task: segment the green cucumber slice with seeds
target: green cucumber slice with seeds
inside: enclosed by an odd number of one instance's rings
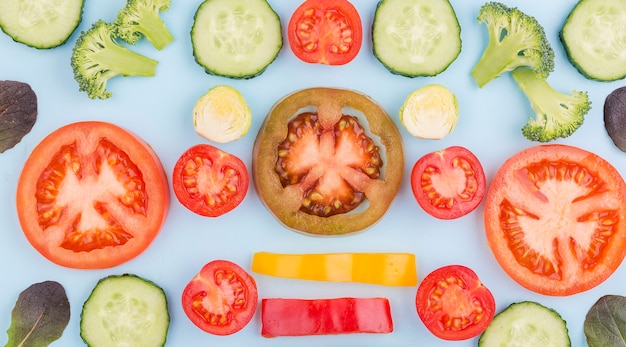
[[[435,76],[447,69],[456,59],[460,53],[462,45],[461,38],[461,29],[455,11],[448,0],[381,0],[377,6],[372,27],[373,52],[376,58],[392,73],[409,77],[426,76]]]
[[[588,79],[600,81],[613,81],[626,78],[626,30],[624,26],[624,19],[626,15],[626,0],[582,0],[575,5],[564,22],[559,36],[569,60],[578,71]]]
[[[478,343],[478,347],[504,346],[547,347],[547,346],[558,347],[567,347],[571,346],[571,341],[568,334],[566,323],[557,312],[538,303],[530,301],[522,301],[524,302],[514,303],[496,315],[479,339]]]
[[[239,79],[252,78],[262,73],[276,58],[283,45],[281,21],[278,15],[266,0],[205,0],[198,8],[195,15],[191,33],[193,52],[196,61],[209,74]]]
[[[165,345],[170,319],[166,295],[162,289],[153,282],[131,274],[113,275],[100,279],[83,306],[80,323],[80,336],[89,347],[96,347],[140,346],[144,347],[161,346]]]
[[[82,19],[84,0],[44,0],[36,1],[14,0],[0,0],[0,28],[15,41],[39,49],[47,49],[57,47],[66,42],[79,25]]]

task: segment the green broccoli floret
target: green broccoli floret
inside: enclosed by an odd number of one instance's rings
[[[129,49],[119,44],[115,33],[114,26],[99,19],[88,30],[81,32],[74,46],[71,58],[71,64],[75,79],[79,85],[79,90],[87,93],[90,98],[108,99],[112,94],[106,90],[107,81],[111,78],[117,76],[154,76],[156,72],[157,61],[144,56]]]
[[[126,5],[120,10],[114,23],[117,29],[119,37],[126,42],[130,44],[134,44],[144,36],[158,50],[162,49],[173,41],[173,37],[160,16],[160,12],[168,10],[170,5],[170,0],[128,0]]]
[[[498,2],[489,2],[482,5],[477,19],[486,25],[488,32],[488,43],[481,57],[471,72],[472,76],[480,88],[503,73],[524,66],[532,68],[541,78],[545,78],[554,70],[554,52],[546,36],[543,28],[534,17],[528,15],[516,8],[511,8]]]
[[[533,141],[546,142],[570,136],[583,124],[584,118],[591,108],[591,102],[586,91],[574,91],[570,94],[565,94],[557,91],[544,79],[540,77],[532,70],[528,68],[518,68],[512,72],[512,76],[528,99],[533,110],[536,114],[534,118],[530,117],[528,122],[522,129],[523,135],[528,139]]]

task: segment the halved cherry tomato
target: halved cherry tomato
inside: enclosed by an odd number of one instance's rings
[[[317,63],[331,65],[343,65],[353,60],[360,50],[362,43],[362,24],[358,11],[348,0],[305,0],[293,13],[288,25],[288,40],[292,51],[301,60],[308,63]]]
[[[311,88],[298,91],[280,100],[270,111],[257,135],[253,151],[252,171],[256,188],[260,198],[273,214],[285,225],[295,230],[312,234],[333,235],[350,233],[363,230],[382,218],[400,188],[404,167],[403,143],[399,130],[382,107],[363,94],[350,90],[327,88]]]
[[[598,155],[573,146],[553,144],[531,147],[512,156],[499,169],[488,191],[485,203],[484,221],[488,244],[499,264],[516,281],[525,288],[546,295],[564,296],[574,294],[591,289],[607,279],[623,261],[626,250],[626,185],[620,174],[613,166]]]
[[[482,201],[486,190],[486,180],[482,166],[478,158],[466,148],[458,146],[453,146],[443,150],[429,153],[420,158],[413,167],[411,175],[411,184],[414,195],[419,205],[429,214],[437,218],[446,220],[459,218],[475,210]]]
[[[273,298],[263,299],[261,311],[262,317],[262,336],[267,337],[290,336],[329,335],[363,333],[391,333],[393,329],[393,323],[388,298],[357,298],[343,297],[328,299],[301,299]]]
[[[218,217],[236,208],[246,196],[249,184],[249,177],[246,165],[243,161],[234,155],[207,144],[200,144],[190,148],[183,153],[176,163],[173,171],[172,182],[175,194],[180,203],[194,213],[209,217]]]
[[[88,121],[66,125],[49,134],[34,149],[25,163],[18,183],[16,201],[18,216],[25,235],[34,248],[51,261],[64,267],[90,269],[112,267],[128,261],[144,251],[157,235],[166,217],[169,206],[169,190],[166,176],[158,157],[149,145],[135,135],[115,125],[103,122]]]
[[[425,277],[418,288],[416,296],[416,307],[418,315],[429,331],[434,335],[445,340],[464,340],[472,338],[482,333],[493,319],[496,307],[494,298],[489,289],[482,284],[474,271],[462,265],[450,265],[436,269]]]
[[[198,274],[185,287],[182,294],[182,306],[185,313],[194,325],[206,332],[215,335],[231,335],[243,329],[250,321],[255,313],[258,302],[258,294],[256,284],[253,277],[238,265],[226,260],[215,260],[204,265]]]

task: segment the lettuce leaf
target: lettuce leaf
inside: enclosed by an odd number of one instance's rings
[[[62,285],[54,281],[46,281],[39,283],[33,284],[20,293],[12,313],[12,319],[11,324],[7,332],[9,338],[5,347],[45,347],[60,338],[69,321],[70,315],[70,306],[65,290]]]
[[[0,154],[11,148],[21,141],[24,136],[30,132],[36,121],[37,117],[37,98],[35,93],[27,83],[5,80],[0,80]]]
[[[617,295],[605,295],[598,300],[590,309],[587,314],[584,323],[584,331],[587,341],[589,347],[611,346],[614,347],[626,346],[626,297]]]

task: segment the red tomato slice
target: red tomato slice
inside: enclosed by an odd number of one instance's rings
[[[199,328],[208,333],[216,335],[228,335],[236,333],[245,327],[251,320],[256,310],[258,299],[257,287],[253,277],[237,264],[224,260],[217,260],[207,263],[193,279],[185,287],[182,294],[182,303],[183,309],[188,318]]]
[[[294,299],[273,298],[262,300],[262,337],[291,336],[328,335],[363,333],[392,333],[393,325],[388,298],[344,298],[322,299]]]
[[[411,175],[411,184],[414,195],[419,205],[429,214],[437,218],[446,220],[459,218],[475,210],[483,200],[486,188],[486,180],[482,166],[478,158],[466,148],[458,146],[453,146],[443,150],[426,154],[415,163]]]
[[[416,306],[419,317],[432,334],[444,340],[464,340],[472,338],[482,333],[493,319],[495,312],[495,299],[489,290],[482,284],[474,271],[464,266],[458,265],[448,265],[435,270],[426,276],[418,287],[416,298]]]
[[[498,262],[511,277],[525,288],[546,295],[564,296],[578,293],[593,288],[608,278],[622,262],[626,253],[626,185],[619,172],[609,163],[596,154],[571,146],[554,144],[536,146],[522,151],[509,158],[498,171],[488,191],[485,203],[484,221],[488,244]]]
[[[348,0],[305,0],[293,13],[288,25],[288,41],[293,52],[298,58],[307,63],[317,63],[331,65],[344,65],[351,61],[357,56],[362,44],[362,24],[359,14],[353,5]]]
[[[66,125],[48,135],[33,151],[26,161],[18,183],[16,201],[18,216],[25,235],[34,248],[51,261],[59,265],[72,268],[92,269],[113,267],[134,258],[148,247],[158,233],[167,215],[169,204],[169,189],[163,167],[151,147],[138,137],[115,125],[102,122],[90,121]]]
[[[220,216],[236,208],[246,196],[249,184],[249,175],[245,163],[234,155],[207,144],[202,144],[191,147],[183,153],[176,163],[173,172],[172,182],[175,194],[180,203],[193,212],[202,216],[215,217]]]

